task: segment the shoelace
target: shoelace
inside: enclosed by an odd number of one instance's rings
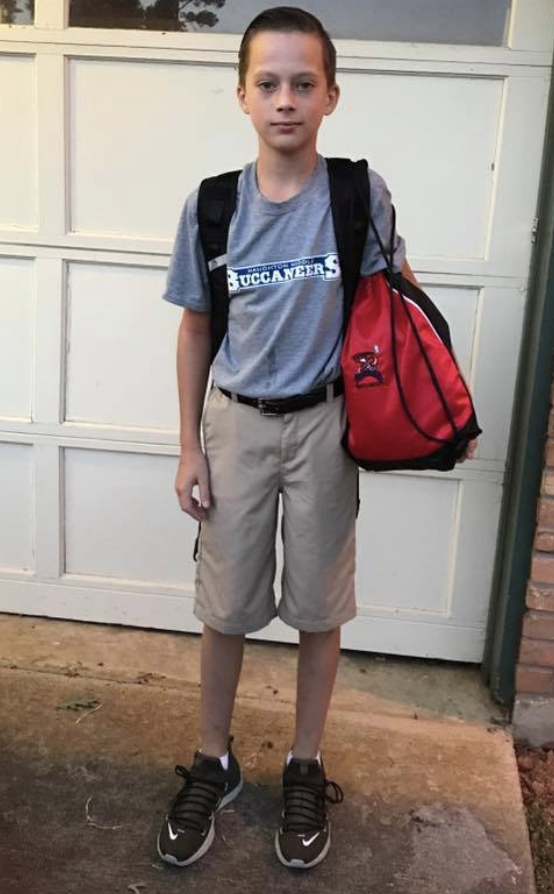
[[[179,829],[191,829],[203,833],[206,827],[207,820],[216,808],[217,803],[223,792],[224,784],[206,780],[198,776],[194,770],[190,771],[178,764],[175,768],[175,773],[185,779],[185,783],[173,800],[170,807],[168,818],[174,822]]]
[[[282,825],[283,831],[294,831],[303,833],[320,830],[324,826],[326,817],[325,802],[336,804],[341,803],[344,798],[344,793],[338,784],[330,780],[325,779],[323,784],[317,784],[305,782],[294,782],[284,787],[284,816]],[[327,792],[328,787],[332,789],[333,795]]]

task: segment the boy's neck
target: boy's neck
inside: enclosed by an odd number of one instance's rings
[[[271,201],[280,202],[291,198],[300,191],[315,169],[317,162],[317,152],[315,147],[308,152],[297,155],[286,155],[264,151],[261,146],[256,167],[258,188],[263,197]]]

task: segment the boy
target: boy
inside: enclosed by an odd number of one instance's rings
[[[354,548],[358,469],[340,445],[345,422],[340,365],[343,298],[325,160],[317,154],[316,143],[321,120],[335,110],[340,93],[335,81],[335,49],[319,20],[298,8],[280,7],[260,13],[246,30],[239,53],[238,102],[258,133],[258,160],[244,167],[239,182],[237,204],[230,228],[226,261],[230,296],[228,332],[213,364],[213,384],[203,417],[204,454],[198,433],[210,364],[210,302],[206,268],[198,236],[196,191],[188,198],[181,217],[164,298],[184,307],[178,340],[177,361],[181,419],[181,456],[175,486],[182,509],[201,523],[196,582],[195,614],[204,622],[201,664],[201,742],[191,769],[175,767],[185,782],[171,803],[157,840],[161,858],[178,866],[190,865],[206,852],[214,839],[214,813],[239,794],[243,779],[228,736],[242,661],[245,634],[265,627],[276,614],[299,631],[296,724],[294,742],[283,768],[283,813],[274,843],[283,865],[307,869],[322,861],[330,847],[330,826],[325,803],[343,801],[341,788],[327,779],[319,749],[339,659],[341,625],[356,616],[354,589]],[[372,217],[385,242],[389,238],[391,215],[390,196],[381,177],[371,171]],[[281,602],[275,607],[273,587],[278,496],[283,506],[284,565]],[[384,266],[370,229],[366,243],[361,273],[371,274]],[[396,238],[394,266],[412,279],[401,237]]]

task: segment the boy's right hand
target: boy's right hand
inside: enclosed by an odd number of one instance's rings
[[[197,449],[182,451],[175,481],[175,489],[182,510],[198,521],[204,521],[207,517],[210,504],[209,475],[206,457],[199,446]],[[193,497],[193,489],[198,484],[199,500]]]

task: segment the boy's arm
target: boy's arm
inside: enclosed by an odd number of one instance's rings
[[[211,353],[210,314],[185,309],[180,323],[177,346],[177,373],[180,414],[180,435],[181,455],[175,482],[175,487],[181,508],[198,521],[205,519],[210,502],[209,477],[207,462],[201,447],[200,427],[203,405],[210,366]],[[199,501],[193,498],[192,493],[195,484],[199,489]]]
[[[408,280],[417,287],[421,288],[421,287],[414,274],[407,260],[405,260],[401,270],[401,274]]]

